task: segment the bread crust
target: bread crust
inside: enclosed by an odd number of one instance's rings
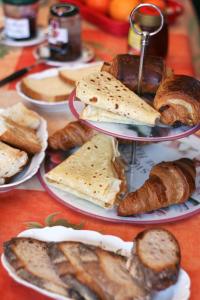
[[[168,231],[164,229],[147,229],[137,235],[135,239],[135,246],[132,251],[131,257],[128,262],[128,269],[131,274],[135,278],[149,290],[163,290],[176,283],[178,277],[180,266],[181,256],[180,247],[178,242],[174,236]],[[150,235],[152,232],[156,232],[162,235],[163,232],[167,233],[171,241],[174,245],[176,249],[176,262],[173,262],[166,264],[163,263],[162,267],[156,269],[149,260],[147,264],[147,258],[144,262],[143,254],[141,253],[141,249],[144,248],[143,241],[146,235]],[[154,248],[154,252],[156,251]],[[159,251],[159,249],[156,250]]]
[[[67,97],[68,97],[70,93],[61,95],[50,96],[47,94],[45,94],[39,93],[35,91],[28,86],[26,85],[25,81],[22,80],[21,85],[21,89],[24,94],[29,97],[35,100],[40,101],[52,102],[67,101]]]

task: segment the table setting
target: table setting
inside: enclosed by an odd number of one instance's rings
[[[84,0],[62,1],[14,0],[3,0],[0,6],[0,149],[0,253],[1,257],[0,270],[1,278],[0,283],[1,299],[40,300],[50,299],[83,300],[198,300],[200,295],[198,280],[200,269],[199,256],[200,194],[200,87],[198,61],[199,50],[197,41],[198,25],[193,6],[189,0],[130,0],[126,2],[113,0],[96,1]]]

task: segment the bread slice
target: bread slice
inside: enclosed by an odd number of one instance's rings
[[[82,79],[85,76],[97,71],[100,71],[102,67],[102,66],[101,62],[100,64],[87,67],[78,69],[63,69],[59,71],[59,75],[61,79],[65,81],[66,83],[70,84],[75,85],[76,81],[78,81]]]
[[[41,145],[39,140],[35,131],[19,125],[16,123],[1,116],[0,117],[0,141],[2,141],[10,145],[25,151],[30,154],[34,154],[40,152],[41,150]]]
[[[28,160],[28,156],[25,152],[11,147],[2,142],[0,142],[0,185],[4,184],[9,179],[21,171],[23,167],[27,164]]]
[[[142,232],[137,235],[135,239],[135,244],[132,251],[132,255],[129,260],[127,264],[128,269],[133,278],[137,279],[142,285],[151,290],[162,290],[168,287],[173,284],[175,284],[178,278],[181,257],[179,244],[176,239],[171,233],[166,230],[162,229],[150,229]]]
[[[3,115],[4,116],[9,119],[13,121],[22,126],[37,130],[40,125],[40,116],[35,112],[27,108],[20,102],[4,110]]]
[[[54,265],[63,282],[68,283],[68,275],[71,269],[71,273],[84,285],[88,286],[92,290],[98,295],[98,299],[107,300],[132,300],[136,299],[145,300],[149,299],[148,293],[133,279],[131,277],[126,268],[126,260],[124,257],[102,249],[98,247],[91,246],[76,242],[62,242],[60,243],[49,245],[49,254]]]
[[[43,101],[51,102],[62,101],[67,100],[68,95],[71,93],[74,88],[74,85],[66,83],[58,76],[49,77],[40,79],[33,78],[29,76],[29,77],[24,78],[21,83],[21,89],[24,94],[33,99]]]
[[[66,286],[61,280],[55,271],[49,257],[47,253],[47,246],[45,242],[40,241],[29,238],[12,238],[9,242],[5,243],[4,248],[4,253],[6,258],[15,271],[18,276],[27,281],[39,287],[65,296],[69,295],[67,291]]]

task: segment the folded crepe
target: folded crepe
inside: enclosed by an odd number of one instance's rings
[[[142,123],[138,121],[127,118],[105,110],[91,105],[87,105],[83,110],[80,115],[80,119],[85,120],[87,120],[97,122],[104,122],[111,123],[109,122],[121,124],[140,125],[150,125],[148,124]]]
[[[46,174],[45,176],[48,182],[54,186],[91,202],[105,208],[111,208],[114,204],[122,190],[124,191],[124,170],[122,166],[119,162],[119,152],[118,152],[116,139],[102,134],[96,134],[90,141],[86,143],[76,152],[69,157],[59,165]]]
[[[142,99],[110,74],[104,71],[96,72],[84,77],[77,84],[76,95],[82,102],[107,111],[117,115],[121,116],[121,123],[124,122],[124,117],[131,120],[135,122],[139,122],[143,124],[155,125],[156,121],[160,118],[160,113],[158,112]],[[127,119],[124,124],[127,124]]]

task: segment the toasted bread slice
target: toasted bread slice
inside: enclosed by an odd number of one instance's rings
[[[9,242],[5,243],[4,248],[5,249],[4,253],[6,258],[10,264],[14,269],[17,275],[23,279],[41,288],[66,296],[68,296],[68,293],[64,283],[61,280],[55,271],[49,257],[47,253],[47,246],[45,242],[40,241],[28,238],[12,238]]]
[[[41,150],[41,145],[35,131],[19,125],[16,123],[1,116],[0,117],[0,141],[2,141],[10,145],[18,148],[25,151],[30,154],[34,154],[40,152]]]
[[[9,119],[13,121],[22,126],[24,126],[33,129],[38,129],[38,128],[40,125],[40,116],[35,112],[27,108],[20,102],[4,110],[3,115],[4,116]]]
[[[54,77],[50,77],[39,79],[28,77],[24,78],[21,83],[21,90],[22,90],[24,94],[33,99],[43,101],[51,102],[62,101],[67,100],[68,95],[73,91],[74,85],[66,83],[58,76],[52,76]]]
[[[181,257],[179,244],[175,238],[171,233],[166,230],[162,229],[150,229],[142,232],[137,235],[135,239],[135,246],[133,247],[132,256],[129,260],[127,266],[132,276],[136,279],[147,288],[151,290],[162,290],[168,287],[173,284],[177,282],[180,265],[180,261]]]
[[[131,300],[138,299],[145,300],[149,299],[147,292],[134,280],[131,277],[126,268],[126,260],[124,257],[102,249],[98,247],[91,246],[76,242],[60,242],[62,243],[52,244],[49,248],[49,254],[55,266],[58,273],[64,282],[67,283],[66,278],[66,274],[69,274],[70,270],[77,279],[96,293],[99,297],[99,299],[106,300],[125,300],[129,299]]]
[[[87,67],[78,69],[63,69],[59,71],[59,75],[61,79],[70,84],[75,85],[76,81],[78,81],[82,79],[85,76],[97,71],[100,71],[102,67],[102,66],[101,62],[100,64]]]
[[[22,151],[19,150],[9,146],[2,142],[0,142],[0,185],[3,184],[9,179],[21,171],[28,161],[28,156],[26,152]]]

